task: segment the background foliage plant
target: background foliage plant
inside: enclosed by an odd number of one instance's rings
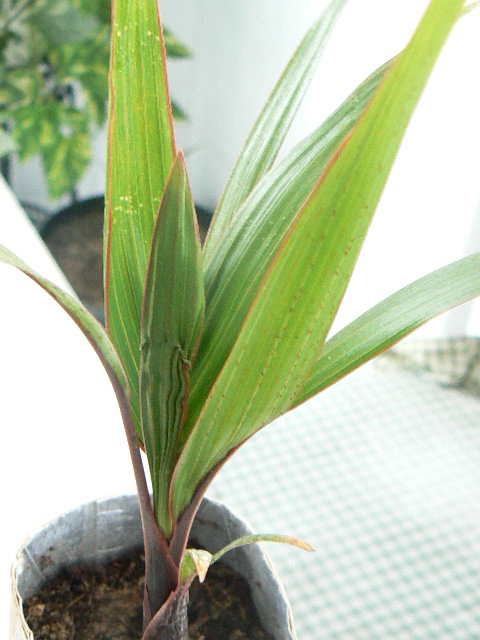
[[[186,549],[191,523],[209,482],[238,447],[268,423],[329,386],[442,311],[480,294],[480,254],[471,255],[419,280],[374,307],[331,338],[327,338],[408,122],[441,49],[456,21],[471,7],[462,0],[432,0],[407,48],[365,80],[324,123],[276,164],[275,158],[311,78],[325,41],[346,1],[333,0],[303,39],[272,93],[240,155],[218,205],[205,246],[201,247],[184,156],[176,147],[165,66],[165,49],[156,0],[114,0],[105,227],[106,330],[75,300],[36,273],[5,248],[0,248],[0,259],[24,271],[60,303],[82,329],[102,361],[115,389],[125,426],[137,482],[145,539],[146,572],[143,640],[187,638],[186,607],[189,585],[197,574],[203,580],[210,561],[217,560],[203,550]],[[139,450],[146,450],[153,490],[153,502],[149,495]],[[280,536],[263,536],[270,540],[305,544]]]
[[[73,190],[89,165],[92,153],[91,140],[94,126],[103,126],[107,112],[111,9],[109,0],[3,0],[0,11],[0,124],[0,158],[15,151],[22,161],[40,152],[51,198],[55,199]],[[172,34],[165,29],[165,40],[168,57],[189,57],[190,51]],[[174,116],[182,119],[185,115],[178,105],[174,105]]]

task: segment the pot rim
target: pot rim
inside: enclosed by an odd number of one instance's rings
[[[135,548],[143,547],[143,540],[137,494],[133,494],[91,501],[67,512],[38,528],[29,535],[19,550],[11,570],[11,604],[9,640],[36,640],[27,624],[23,611],[23,600],[31,595],[47,580],[57,573],[60,568],[79,561],[88,565],[104,564]],[[284,589],[262,544],[255,544],[237,548],[227,553],[222,560],[246,579],[249,584],[254,602],[265,629],[277,640],[296,640],[291,609]],[[224,504],[209,498],[204,498],[195,518],[191,535],[203,546],[214,552],[235,538],[251,533],[250,527]]]

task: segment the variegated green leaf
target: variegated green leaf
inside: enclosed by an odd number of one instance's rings
[[[394,344],[420,326],[440,313],[480,295],[480,252],[432,273],[400,290],[365,313],[347,326],[326,342],[307,381],[294,402],[296,406],[349,373]]]
[[[350,137],[344,142],[291,226],[289,232],[271,263],[232,350],[213,386],[185,446],[174,474],[172,490],[173,515],[178,518],[204,476],[235,447],[272,419],[288,409],[296,398],[317,358],[346,287],[363,241],[410,117],[441,48],[451,29],[462,12],[464,0],[432,0],[408,47],[397,58]]]
[[[33,22],[35,26],[46,38],[54,43],[60,44],[64,42],[71,42],[78,41],[89,36],[92,29],[92,21],[82,12],[77,9],[73,4],[67,0],[37,0],[30,9],[28,19]]]
[[[271,167],[310,82],[327,39],[337,19],[347,0],[332,0],[322,15],[308,32],[292,58],[275,88],[247,140],[234,168],[220,200],[209,230],[204,249],[206,263],[208,264],[241,204],[261,177]]]
[[[11,153],[17,149],[17,144],[11,134],[6,131],[0,125],[0,158],[5,156]]]
[[[59,115],[58,134],[54,143],[47,146],[42,146],[41,153],[50,195],[54,199],[73,189],[87,169],[91,158],[91,148],[87,114],[78,110],[60,104],[58,108]]]
[[[8,70],[2,76],[2,80],[0,94],[0,106],[4,109],[14,109],[27,106],[39,98],[43,88],[43,80],[37,68],[33,66],[23,68]]]
[[[13,132],[14,137],[18,144],[19,157],[24,161],[34,154],[42,150],[56,145],[61,137],[60,120],[59,114],[63,107],[62,103],[50,101],[48,104],[41,104],[39,105],[31,104],[16,111]]]
[[[168,538],[173,527],[169,512],[169,483],[178,455],[178,437],[185,415],[190,371],[198,346],[203,324],[205,303],[203,281],[203,258],[194,205],[188,182],[184,158],[180,153],[172,170],[159,211],[154,233],[152,250],[147,274],[142,323],[140,370],[141,415],[144,443],[149,463],[152,480],[156,519]]]
[[[131,406],[139,439],[141,435],[138,384],[138,370],[140,355],[140,333],[141,311],[147,266],[153,234],[154,224],[167,179],[175,158],[174,139],[165,68],[165,53],[157,3],[149,0],[114,0],[112,27],[111,95],[107,165],[106,212],[104,251],[105,255],[105,286],[107,327],[123,361],[131,387]]]

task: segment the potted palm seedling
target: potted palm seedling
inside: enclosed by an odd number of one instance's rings
[[[432,0],[406,49],[367,79],[321,126],[276,164],[275,158],[310,79],[326,37],[346,0],[333,0],[302,41],[270,97],[240,155],[218,205],[202,251],[184,157],[175,145],[160,19],[156,0],[113,0],[104,262],[105,272],[106,330],[75,300],[36,273],[4,247],[0,248],[0,260],[21,269],[56,299],[82,329],[105,366],[117,396],[129,444],[138,489],[143,528],[146,565],[142,640],[176,640],[187,638],[186,607],[189,586],[198,574],[202,579],[216,557],[208,549],[187,549],[190,531],[208,484],[231,455],[263,426],[312,397],[382,351],[437,314],[480,294],[480,254],[470,255],[404,288],[326,340],[405,130],[436,59],[455,22],[471,7],[462,0]],[[150,499],[139,450],[146,452],[153,493]],[[231,542],[234,546],[257,538],[249,537]]]

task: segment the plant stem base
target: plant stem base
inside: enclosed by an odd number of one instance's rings
[[[137,640],[141,637],[144,564],[142,554],[138,552],[131,556],[118,559],[105,568],[95,570],[72,566],[56,579],[46,584],[39,593],[26,601],[24,605],[25,616],[36,637],[47,637],[51,640],[64,640],[73,637],[77,640],[114,640]],[[189,619],[189,640],[272,640],[270,636],[261,627],[245,581],[228,567],[216,564],[210,568],[204,585],[195,581],[190,590]]]

